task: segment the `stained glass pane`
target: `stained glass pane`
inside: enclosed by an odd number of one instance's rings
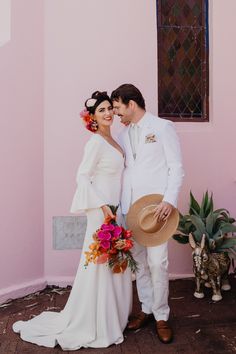
[[[181,121],[191,120],[198,121],[208,120],[208,50],[207,5],[207,1],[199,0],[158,0],[158,102],[159,116],[171,118]]]

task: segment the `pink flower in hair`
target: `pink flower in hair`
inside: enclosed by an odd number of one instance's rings
[[[91,116],[88,110],[86,108],[80,112],[80,116],[82,119],[84,123],[86,128],[92,132],[96,132],[98,127],[97,122],[94,121]]]

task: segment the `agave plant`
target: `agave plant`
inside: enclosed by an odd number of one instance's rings
[[[234,225],[235,219],[231,217],[228,211],[225,208],[214,210],[213,199],[213,194],[209,196],[208,191],[203,194],[201,204],[198,203],[190,190],[190,198],[189,213],[185,215],[180,214],[180,219],[178,228],[173,238],[180,243],[188,243],[190,232],[194,237],[196,242],[200,242],[203,234],[205,234],[206,242],[210,251],[218,252],[225,251],[232,249],[236,246],[236,236],[232,233],[236,232],[236,226]]]

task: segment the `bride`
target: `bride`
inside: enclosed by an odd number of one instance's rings
[[[20,335],[23,340],[43,346],[53,347],[59,344],[63,350],[76,350],[82,347],[88,347],[97,348],[106,347],[112,344],[120,344],[123,340],[123,332],[127,324],[132,302],[132,290],[131,273],[129,268],[122,274],[114,274],[106,264],[91,264],[85,269],[85,253],[93,241],[92,236],[104,221],[104,217],[114,216],[108,205],[118,205],[120,196],[121,179],[124,163],[123,151],[111,136],[110,128],[113,121],[113,111],[112,102],[106,92],[96,91],[85,103],[85,109],[81,114],[86,126],[93,134],[85,146],[83,159],[77,173],[77,189],[72,202],[71,212],[78,213],[85,210],[87,217],[87,228],[79,266],[69,298],[62,312],[44,312],[29,321],[18,321],[13,324],[13,330]]]

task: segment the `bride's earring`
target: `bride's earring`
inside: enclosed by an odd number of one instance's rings
[[[98,130],[98,126],[97,119],[96,121],[92,115],[91,118],[91,125],[93,130],[96,131]]]

